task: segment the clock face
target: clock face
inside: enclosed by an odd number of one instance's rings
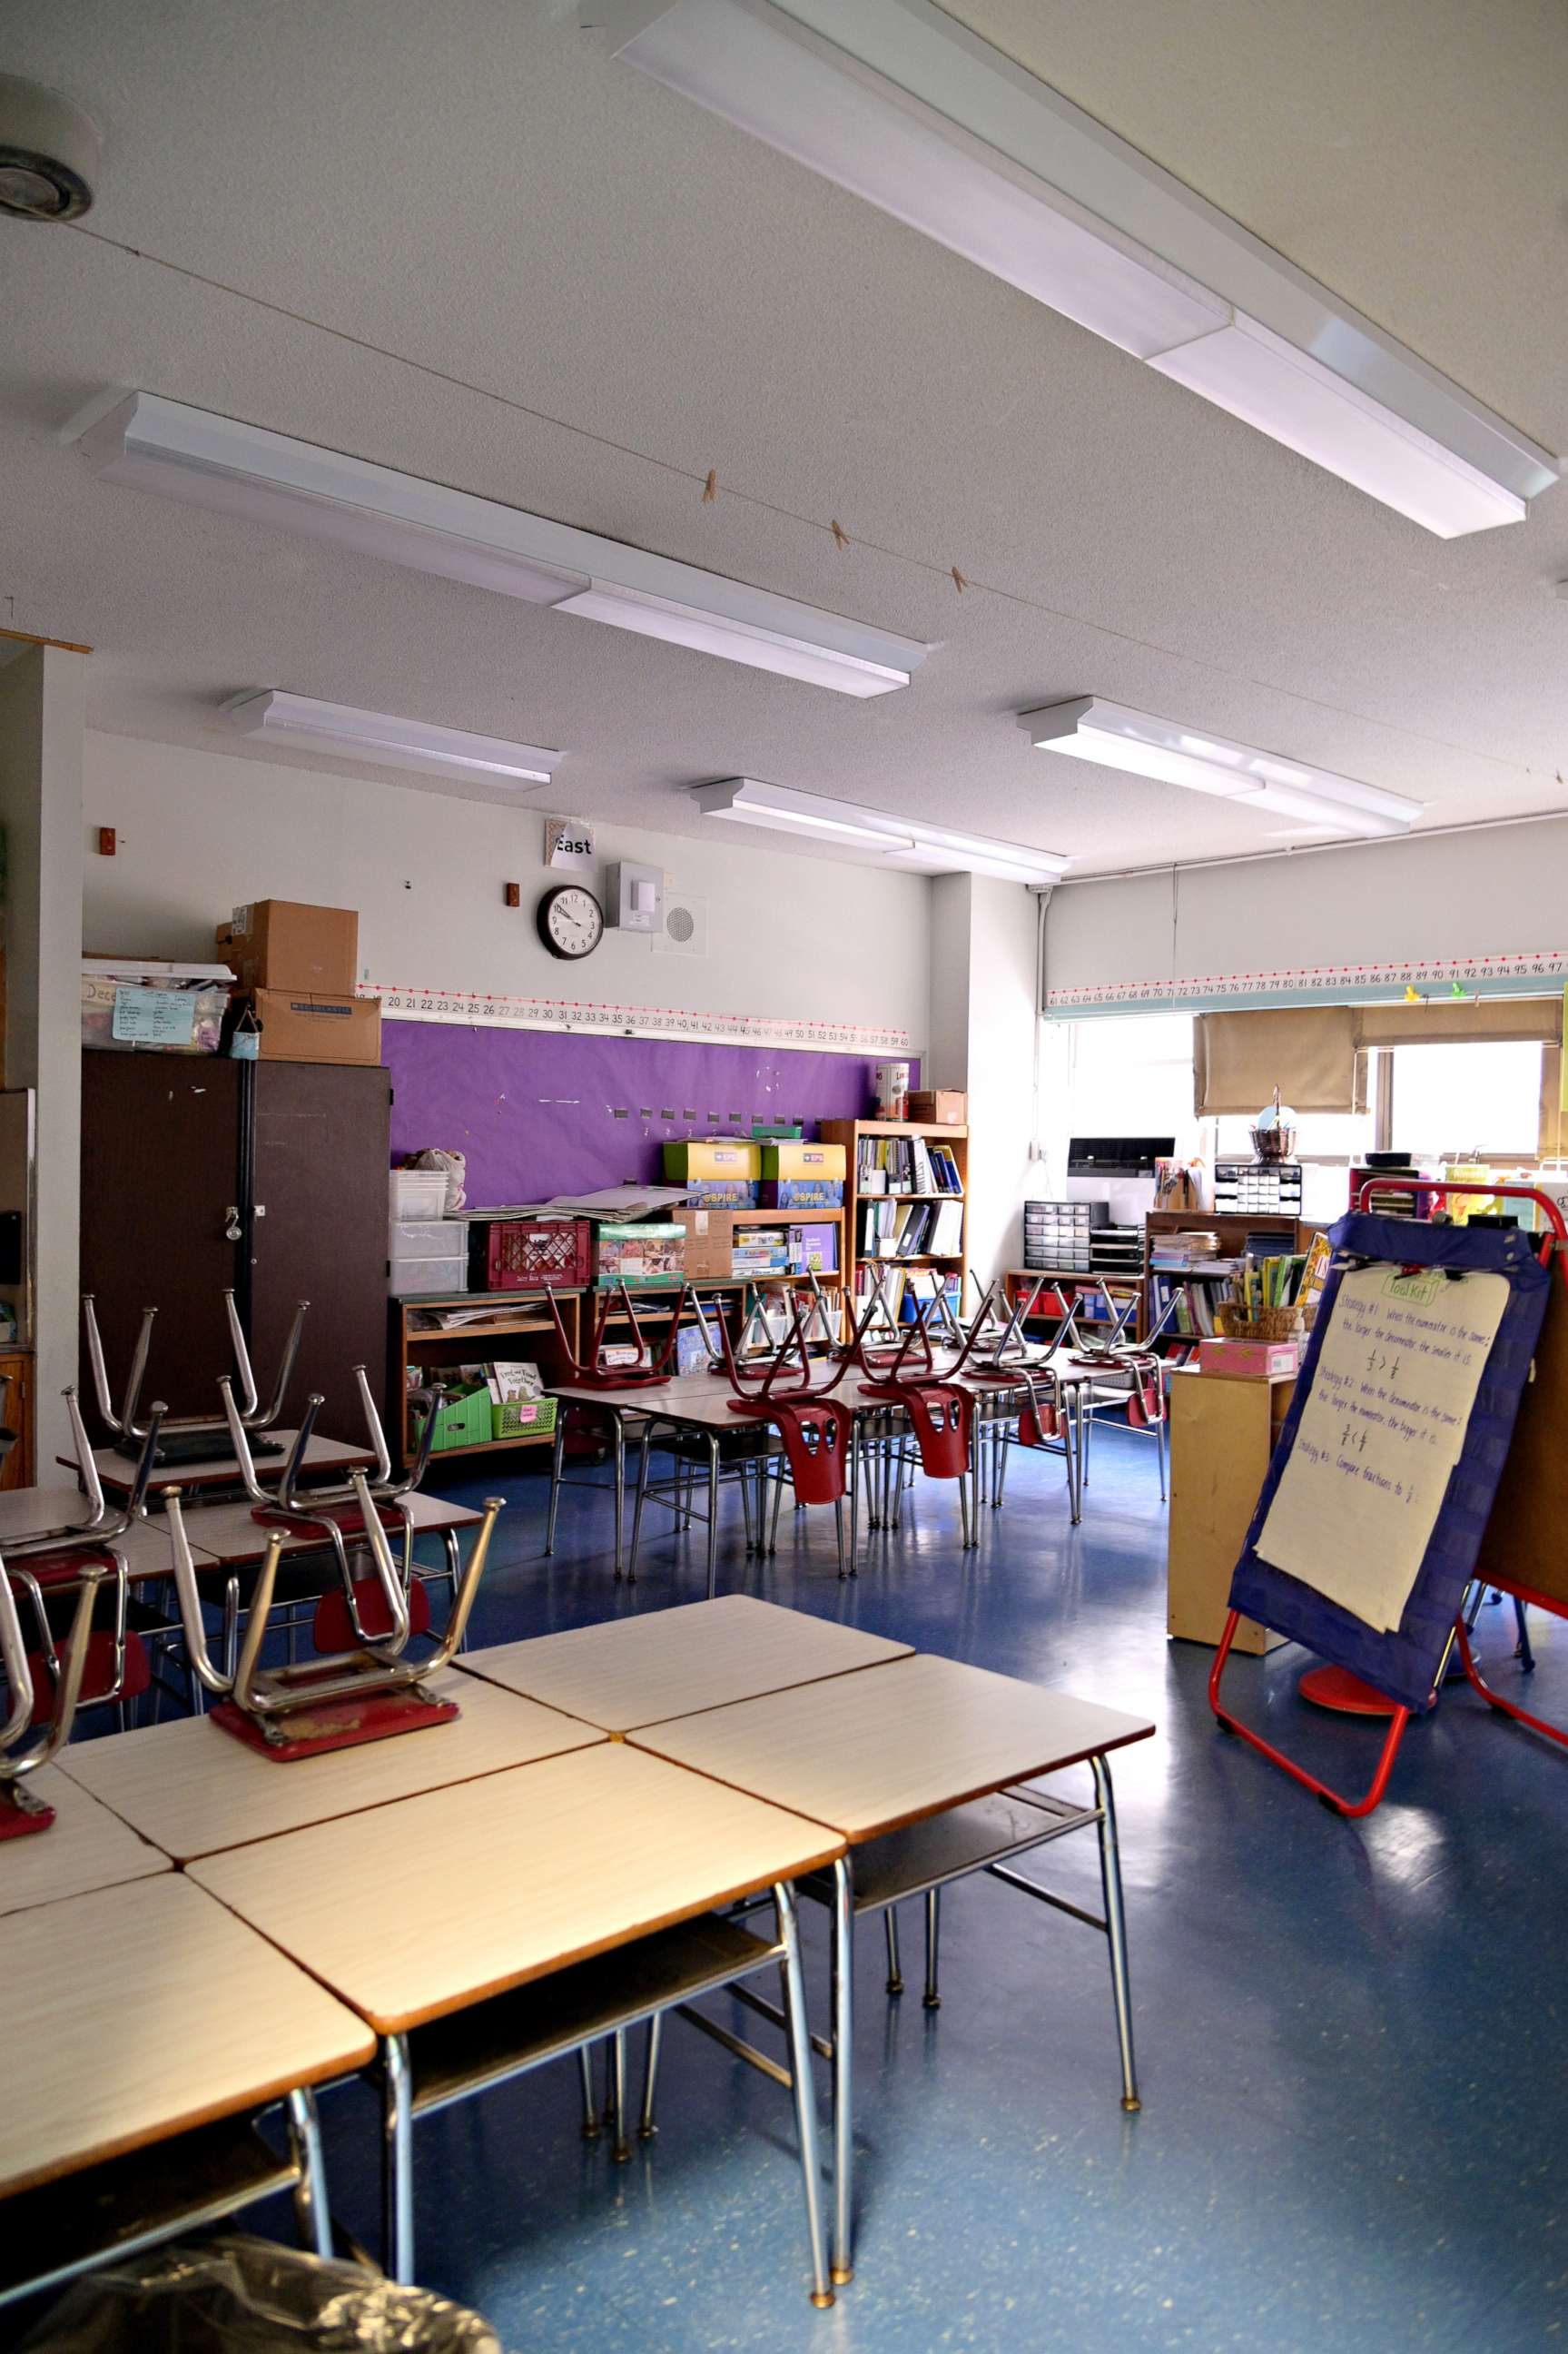
[[[599,946],[604,933],[604,914],[594,894],[580,885],[561,885],[546,892],[537,909],[537,928],[544,945],[557,958],[575,960],[588,956]]]

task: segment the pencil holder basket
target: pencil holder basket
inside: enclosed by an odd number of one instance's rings
[[[1216,1305],[1214,1314],[1221,1336],[1226,1339],[1262,1341],[1285,1341],[1298,1339],[1306,1328],[1306,1316],[1300,1308],[1293,1306],[1265,1310],[1256,1318],[1247,1319],[1237,1307],[1223,1303]]]

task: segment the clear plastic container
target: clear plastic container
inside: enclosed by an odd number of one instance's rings
[[[448,1180],[445,1171],[394,1170],[389,1172],[389,1217],[391,1221],[442,1221],[446,1206]]]
[[[469,1229],[466,1221],[416,1217],[391,1220],[388,1230],[388,1257],[394,1260],[449,1259],[467,1256]]]
[[[461,1256],[450,1258],[391,1258],[387,1291],[395,1298],[431,1294],[463,1294],[469,1290],[467,1250]]]

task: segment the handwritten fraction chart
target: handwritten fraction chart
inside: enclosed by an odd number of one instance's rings
[[[1383,1633],[1398,1628],[1457,1464],[1482,1376],[1507,1305],[1510,1283],[1502,1274],[1423,1268],[1410,1274],[1383,1263],[1344,1274],[1288,1460],[1255,1545],[1258,1555]]]

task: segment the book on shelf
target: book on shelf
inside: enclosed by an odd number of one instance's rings
[[[1176,1283],[1156,1276],[1150,1286],[1150,1329],[1160,1327],[1172,1299],[1176,1301],[1169,1322],[1163,1327],[1165,1332],[1185,1338],[1213,1337],[1218,1329],[1213,1313],[1216,1288],[1202,1282]]]
[[[879,1267],[883,1298],[895,1321],[910,1323],[931,1312],[933,1303],[945,1291],[956,1311],[960,1302],[959,1278],[956,1271],[943,1274],[936,1269]],[[856,1269],[854,1306],[856,1319],[863,1315],[873,1292],[873,1271],[863,1265]]]
[[[964,1192],[956,1155],[948,1145],[917,1137],[863,1137],[857,1150],[856,1188],[861,1193],[960,1195]]]
[[[858,1256],[868,1258],[891,1259],[961,1255],[963,1210],[959,1201],[903,1201],[890,1197],[870,1199],[862,1204]]]

